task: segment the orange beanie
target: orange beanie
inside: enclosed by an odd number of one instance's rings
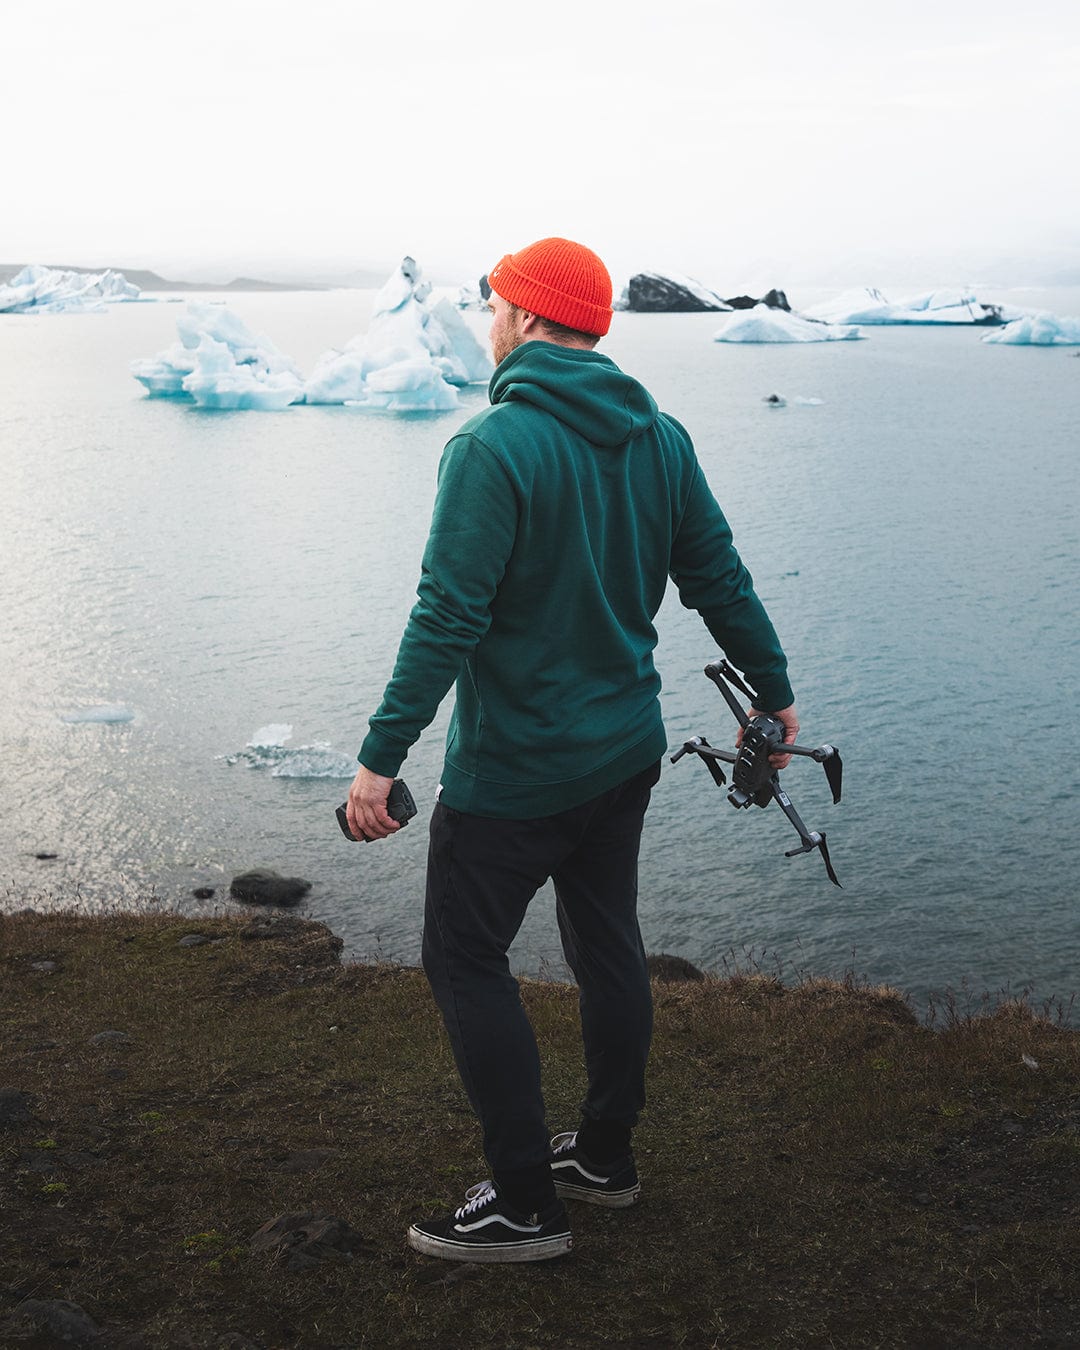
[[[612,315],[612,284],[608,271],[599,257],[585,246],[563,238],[553,237],[541,240],[503,258],[487,275],[491,288],[506,301],[552,321],[579,331],[601,336],[609,331]]]

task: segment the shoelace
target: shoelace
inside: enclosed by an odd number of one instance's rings
[[[469,1188],[466,1192],[466,1204],[455,1211],[455,1219],[460,1220],[470,1216],[475,1213],[488,1202],[495,1199],[496,1193],[494,1186],[488,1178]]]
[[[577,1131],[569,1131],[557,1135],[550,1141],[554,1156],[571,1149],[575,1146],[577,1137]]]

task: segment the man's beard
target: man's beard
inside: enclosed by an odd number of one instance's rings
[[[497,366],[514,350],[526,340],[520,333],[505,330],[492,342],[492,350],[494,361]]]

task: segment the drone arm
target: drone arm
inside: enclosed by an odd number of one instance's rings
[[[841,887],[831,862],[827,847],[825,834],[808,830],[783,788],[779,784],[778,775],[774,774],[770,784],[773,797],[796,829],[802,841],[802,847],[785,852],[785,857],[792,857],[818,849],[822,855],[829,878],[836,886]]]
[[[822,764],[833,796],[833,805],[841,800],[842,775],[842,762],[838,749],[828,744],[813,748],[801,746],[797,744],[784,744],[783,753],[799,756],[809,757]]]
[[[715,683],[740,725],[744,728],[749,724],[749,717],[731,689],[729,682],[735,674],[725,659],[707,664],[703,672]],[[739,679],[738,684],[748,696],[753,697]]]
[[[680,749],[670,757],[670,762],[675,763],[687,753],[697,754],[704,762],[717,786],[722,787],[726,785],[726,777],[716,761],[721,760],[728,763],[734,764],[737,758],[735,754],[714,748],[702,737],[694,737],[684,743]]]

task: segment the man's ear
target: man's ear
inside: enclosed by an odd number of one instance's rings
[[[523,334],[527,334],[538,324],[541,316],[529,311],[521,310],[521,330]]]

